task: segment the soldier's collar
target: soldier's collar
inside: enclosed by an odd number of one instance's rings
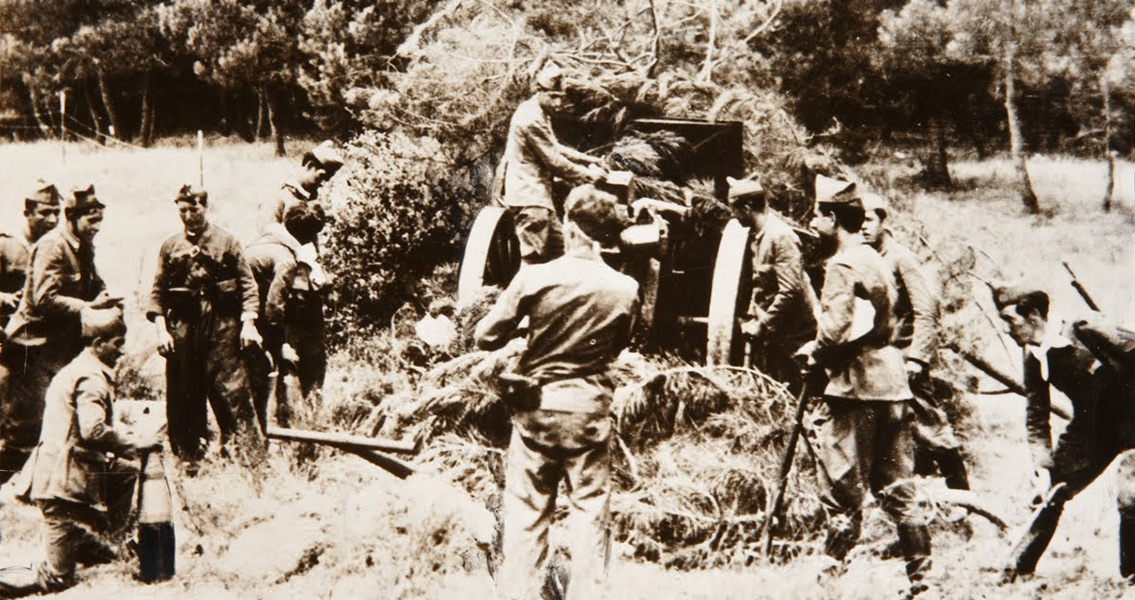
[[[201,239],[207,234],[210,228],[210,225],[207,221],[205,225],[201,230],[197,232],[191,232],[187,229],[183,228],[184,235],[187,240],[193,242],[199,241]]]
[[[108,381],[113,382],[114,378],[114,368],[104,363],[93,351],[89,346],[83,350],[86,358],[93,366],[97,367],[102,374],[106,377]]]
[[[1040,363],[1042,380],[1049,381],[1049,368],[1047,354],[1050,349],[1067,347],[1072,345],[1071,339],[1065,334],[1066,328],[1064,319],[1050,311],[1044,335],[1040,345],[1029,345],[1028,350]]]
[[[71,246],[73,250],[78,251],[81,245],[81,240],[75,235],[69,222],[61,227],[63,239]]]

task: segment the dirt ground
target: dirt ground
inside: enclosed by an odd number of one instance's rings
[[[136,565],[126,562],[85,569],[80,584],[59,598],[492,598],[492,583],[474,539],[485,518],[483,507],[469,506],[453,486],[439,477],[417,476],[403,482],[356,458],[329,451],[317,451],[318,469],[292,447],[275,446],[266,461],[248,472],[223,461],[208,462],[193,478],[170,464],[175,494],[178,574],[172,581],[146,586],[131,579]],[[1083,310],[1059,263],[1068,259],[1108,314],[1135,326],[1134,164],[1120,163],[1117,208],[1105,216],[1098,208],[1102,164],[1040,157],[1030,163],[1045,215],[1025,217],[1007,192],[1011,166],[1000,160],[952,165],[959,192],[913,194],[908,203],[933,239],[962,238],[985,251],[1008,274],[1030,273],[1050,289],[1056,310],[1069,315]],[[933,581],[939,598],[1135,598],[1118,576],[1114,468],[1069,504],[1055,538],[1032,580],[998,586],[999,572],[1028,517],[1031,466],[1024,438],[1024,401],[1012,395],[971,396],[977,426],[967,441],[974,490],[1009,520],[1010,530],[1003,534],[983,519],[968,517],[969,538],[949,533],[936,536]],[[196,176],[196,156],[189,147],[167,147],[148,152],[69,147],[66,162],[59,160],[59,146],[16,144],[0,146],[0,230],[14,230],[19,220],[18,199],[43,163],[57,162],[58,175],[70,184],[93,180],[110,207],[99,243],[99,264],[112,288],[143,291],[158,243],[178,227],[170,199],[179,184]],[[680,572],[618,559],[612,569],[609,597],[633,599],[814,598],[890,598],[906,586],[901,563],[860,552],[839,577],[823,574],[831,562],[818,556],[779,565],[757,563],[743,568]],[[207,160],[206,181],[214,198],[212,218],[247,242],[256,230],[251,213],[261,193],[283,179],[293,159],[272,159],[268,146],[222,145]],[[0,577],[16,577],[40,557],[38,510],[16,501],[8,488],[0,492]],[[160,362],[151,351],[153,337],[134,311],[128,349],[142,374],[160,391]],[[359,367],[338,358],[329,377],[346,380]],[[1006,369],[1016,368],[1015,358],[1003,352],[996,360]],[[884,171],[901,177],[903,166],[887,165]]]

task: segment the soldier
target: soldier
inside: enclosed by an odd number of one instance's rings
[[[283,184],[278,192],[260,207],[260,227],[262,233],[269,234],[286,245],[295,255],[303,257],[310,264],[313,271],[312,275],[317,285],[323,285],[327,280],[327,276],[318,259],[319,249],[316,239],[306,243],[299,243],[284,227],[284,216],[288,207],[300,203],[318,206],[319,215],[323,215],[323,208],[319,198],[320,188],[343,166],[343,158],[330,140],[320,143],[305,153],[301,161],[302,170],[296,179]]]
[[[740,329],[753,342],[753,363],[767,374],[788,384],[795,394],[802,382],[793,357],[799,348],[816,336],[816,322],[809,299],[814,295],[804,270],[799,238],[789,225],[768,208],[766,192],[758,181],[729,179],[728,202],[740,220],[751,228],[754,233],[750,244],[752,256],[752,295],[747,318]]]
[[[475,339],[482,349],[502,348],[517,332],[522,320],[528,319],[528,342],[504,399],[512,411],[513,432],[508,450],[503,508],[503,565],[498,579],[507,598],[535,598],[549,557],[548,532],[555,515],[555,498],[561,480],[566,480],[572,514],[569,530],[572,571],[571,597],[594,598],[593,587],[604,576],[609,553],[608,528],[611,460],[609,446],[612,425],[609,415],[612,387],[608,372],[612,362],[629,343],[637,308],[637,282],[605,265],[598,248],[615,243],[622,228],[614,197],[586,184],[570,193],[564,229],[568,253],[554,261],[522,269],[476,328]]]
[[[913,461],[911,395],[900,350],[892,344],[895,293],[891,269],[878,253],[864,244],[859,233],[864,219],[863,206],[852,184],[826,179],[817,181],[817,209],[811,226],[824,238],[835,241],[836,253],[826,262],[817,337],[801,350],[829,375],[819,413],[819,443],[815,449],[819,474],[826,490],[822,500],[833,514],[824,550],[841,561],[856,543],[862,526],[862,512],[868,490],[875,495],[884,511],[896,522],[912,596],[928,590],[923,578],[930,566],[931,539],[926,524],[919,519],[915,487],[911,481]]]
[[[305,399],[322,386],[326,365],[321,290],[312,279],[312,266],[305,260],[298,257],[286,241],[271,230],[245,249],[245,254],[258,286],[261,316],[259,326],[265,347],[276,367],[277,418],[286,419],[289,391],[300,393]],[[314,242],[324,223],[322,208],[316,203],[298,203],[290,206],[284,216],[284,226],[289,234],[302,245]],[[271,366],[258,355],[250,366],[254,403],[262,427],[268,427],[267,410],[272,378]],[[286,370],[296,373],[300,390],[287,390],[288,378],[283,376]]]
[[[55,186],[39,181],[35,191],[24,200],[24,214],[26,225],[21,235],[16,236],[0,233],[0,328],[4,327],[17,307],[25,285],[29,258],[32,247],[43,235],[57,226],[62,197]]]
[[[53,376],[82,350],[81,323],[90,311],[120,304],[121,299],[109,296],[95,266],[93,241],[101,226],[105,206],[97,197],[93,186],[77,190],[67,200],[64,210],[66,223],[42,236],[33,247],[28,260],[28,273],[21,301],[6,329],[8,339],[0,356],[0,389],[7,389],[0,442],[0,483],[5,482],[22,467],[38,439],[43,411],[44,394]]]
[[[28,465],[29,479],[21,495],[37,503],[43,515],[46,556],[36,570],[37,586],[41,592],[55,593],[74,585],[76,563],[95,564],[114,560],[119,543],[128,535],[138,464],[126,461],[143,452],[160,448],[159,432],[140,437],[116,428],[114,418],[114,368],[122,353],[126,330],[120,310],[101,310],[83,324],[83,335],[89,345],[56,375],[47,391],[42,432]]]
[[[536,77],[534,95],[519,105],[511,118],[504,156],[502,162],[504,188],[501,203],[511,212],[519,242],[522,261],[531,264],[546,262],[563,254],[563,240],[557,206],[552,194],[552,179],[558,177],[574,183],[597,182],[605,177],[605,171],[598,166],[600,160],[560,144],[552,128],[551,117],[564,111],[563,71],[556,66],[547,66]]]
[[[898,295],[894,310],[897,321],[895,345],[903,351],[908,379],[915,396],[910,405],[914,414],[914,437],[918,446],[926,450],[930,459],[938,465],[948,487],[955,489],[969,489],[968,477],[958,441],[945,412],[934,404],[929,371],[936,355],[939,308],[936,291],[925,274],[916,255],[892,235],[884,226],[889,210],[886,200],[875,194],[863,194],[861,198],[865,209],[865,218],[862,231],[865,242],[876,250],[892,266]]]
[[[994,288],[993,298],[1010,335],[1024,350],[1024,385],[1027,390],[1026,429],[1039,489],[1047,501],[1035,516],[1006,573],[1008,579],[1032,573],[1055,532],[1065,504],[1085,488],[1119,456],[1119,513],[1120,573],[1127,578],[1135,577],[1135,454],[1126,451],[1135,446],[1135,335],[1110,325],[1081,321],[1069,325],[1049,310],[1049,295],[1032,287],[1019,285]],[[1055,388],[1071,399],[1074,415],[1052,451],[1049,417],[1051,400],[1049,388]]]
[[[203,190],[183,185],[175,200],[185,230],[168,238],[161,246],[156,274],[146,315],[155,324],[159,353],[166,358],[168,432],[171,448],[182,459],[197,460],[203,452],[202,440],[208,437],[206,398],[211,406],[222,435],[222,444],[239,431],[257,432],[247,376],[240,354],[240,349],[258,346],[261,342],[255,323],[259,303],[255,281],[237,240],[226,231],[209,223],[206,218],[208,194]]]

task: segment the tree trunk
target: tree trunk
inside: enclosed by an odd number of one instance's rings
[[[33,85],[29,84],[25,78],[25,85],[28,89],[30,106],[33,117],[39,129],[42,136],[46,138],[50,136],[53,129],[52,125],[45,121],[39,109],[39,97],[37,92]]]
[[[147,148],[151,146],[153,142],[153,114],[154,106],[152,84],[152,73],[148,72],[144,75],[143,84],[139,132],[140,142],[142,146]]]
[[[254,139],[258,141],[262,140],[264,135],[265,121],[266,121],[265,117],[267,112],[266,105],[266,99],[265,94],[261,92],[257,92],[257,101],[256,116],[254,132]]]
[[[1115,162],[1115,157],[1111,148],[1112,124],[1110,102],[1110,87],[1108,82],[1106,68],[1100,73],[1100,85],[1103,101],[1104,123],[1105,123],[1103,148],[1108,165],[1106,193],[1103,202],[1103,208],[1106,213],[1111,210],[1114,194]]]
[[[84,97],[88,107],[93,126],[95,139],[103,146],[106,142],[106,138],[102,130],[101,120],[89,89],[84,89]]]
[[[926,184],[931,187],[950,187],[952,183],[948,165],[947,141],[945,133],[946,125],[943,111],[935,108],[929,118],[930,133],[933,138],[933,146],[928,156],[924,162],[924,173]]]
[[[96,75],[103,104],[110,123],[109,128],[110,137],[119,138],[121,132],[111,95],[104,71],[100,65],[96,65]]]
[[[1019,178],[1019,189],[1021,200],[1027,212],[1031,214],[1039,213],[1039,202],[1032,186],[1022,145],[1020,126],[1015,101],[1015,60],[1016,46],[1014,41],[1006,40],[1002,67],[1004,100],[1009,132],[1010,154]]]
[[[270,133],[275,143],[275,156],[284,156],[286,155],[283,131],[278,122],[278,113],[275,96],[272,92],[266,89],[263,91],[267,113],[267,117]]]

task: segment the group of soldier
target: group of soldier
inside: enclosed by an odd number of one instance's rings
[[[112,559],[124,544],[140,456],[166,444],[193,474],[209,443],[208,409],[211,405],[223,453],[251,459],[263,448],[263,437],[275,419],[287,420],[288,403],[309,397],[321,387],[325,366],[321,288],[327,277],[320,264],[316,239],[326,219],[318,197],[320,186],[343,165],[342,157],[329,141],[304,154],[299,176],[259,208],[264,215],[261,237],[246,247],[207,219],[208,194],[201,188],[184,185],[173,199],[184,228],[161,244],[153,284],[143,312],[155,329],[158,351],[166,360],[166,431],[126,431],[114,421],[114,368],[122,354],[126,331],[121,298],[110,295],[96,268],[94,242],[107,208],[91,184],[64,197],[55,186],[41,181],[24,202],[25,229],[22,235],[0,235],[0,300],[4,332],[0,363],[0,484],[18,474],[17,497],[36,503],[44,516],[46,555],[35,571],[34,589],[56,592],[73,584],[76,564],[92,564]],[[274,399],[278,410],[268,413]]]
[[[883,197],[858,189],[855,183],[816,175],[811,229],[834,251],[826,260],[818,298],[806,272],[800,240],[794,229],[771,209],[759,180],[729,179],[727,202],[735,217],[751,229],[752,300],[741,330],[749,343],[752,363],[799,395],[823,399],[808,418],[816,440],[813,447],[829,525],[824,550],[841,564],[859,539],[864,510],[871,495],[895,523],[910,585],[902,593],[909,597],[926,594],[931,563],[931,537],[913,476],[916,456],[925,457],[951,488],[970,488],[962,451],[945,412],[935,402],[930,378],[938,348],[939,291],[914,254],[885,227],[893,213]],[[563,109],[563,72],[547,67],[536,79],[533,97],[518,107],[511,121],[498,198],[513,217],[524,264],[475,332],[479,346],[497,349],[512,336],[526,334],[528,343],[514,372],[502,374],[503,395],[512,412],[513,431],[508,450],[503,507],[503,565],[498,579],[505,598],[533,598],[553,584],[544,577],[551,555],[548,538],[560,481],[564,482],[572,515],[568,527],[572,580],[568,597],[593,597],[608,560],[611,425],[608,415],[613,392],[608,374],[613,361],[630,342],[637,305],[637,283],[603,263],[601,249],[617,245],[624,206],[601,185],[607,174],[601,163],[558,142],[549,118]],[[1048,294],[1036,288],[993,286],[993,298],[1011,338],[1023,348],[1028,430],[1042,506],[1005,572],[1006,581],[1031,574],[1054,532],[1064,503],[1094,480],[1118,456],[1135,445],[1135,334],[1093,318],[1067,326],[1048,312]],[[1120,469],[1120,570],[1124,577],[1135,577],[1135,457],[1124,456]],[[1049,385],[1068,395],[1074,407],[1072,419],[1053,452],[1049,423]],[[553,177],[576,184],[559,210],[551,198]]]
[[[815,209],[810,228],[831,246],[818,296],[805,269],[801,242],[793,227],[769,208],[768,195],[757,179],[729,179],[726,201],[736,218],[751,229],[752,301],[741,327],[754,364],[799,396],[822,398],[809,418],[829,526],[824,550],[841,562],[858,541],[864,509],[872,495],[896,525],[912,596],[927,592],[932,542],[913,478],[916,453],[930,457],[952,488],[969,488],[965,463],[945,413],[932,399],[930,380],[937,350],[938,292],[916,259],[885,227],[893,214],[885,200],[846,181],[819,176],[814,181]],[[631,341],[640,301],[639,283],[604,263],[603,251],[618,245],[627,209],[602,183],[608,175],[602,161],[558,143],[550,119],[564,104],[563,72],[549,67],[536,76],[534,95],[517,109],[510,124],[498,195],[514,222],[524,265],[474,331],[478,346],[495,350],[517,336],[528,339],[517,365],[500,380],[514,428],[507,452],[499,590],[505,598],[534,598],[544,588],[559,485],[565,483],[569,508],[570,597],[596,597],[609,561],[612,363]],[[119,298],[109,294],[95,267],[93,243],[106,209],[91,185],[66,197],[46,183],[26,197],[24,235],[0,237],[0,300],[5,336],[0,361],[0,484],[22,471],[19,495],[37,503],[44,517],[48,552],[36,573],[38,590],[57,591],[73,583],[76,565],[108,560],[123,531],[137,469],[121,463],[164,445],[161,433],[140,434],[119,430],[113,415],[114,367],[121,355],[126,331]],[[261,237],[246,247],[207,219],[208,194],[186,185],[173,198],[184,229],[163,242],[145,312],[166,362],[168,445],[189,466],[203,457],[209,442],[208,409],[211,405],[225,453],[256,453],[273,422],[286,419],[289,398],[317,393],[325,370],[321,288],[327,281],[316,240],[326,220],[317,193],[344,162],[332,145],[324,142],[304,155],[300,175],[265,206]],[[1024,356],[1028,438],[1042,488],[1042,507],[1007,572],[1010,578],[1031,573],[1053,534],[1064,504],[1135,443],[1135,337],[1125,330],[1086,320],[1067,325],[1049,311],[1047,294],[1034,288],[996,287],[992,299]],[[1120,471],[1121,573],[1135,577],[1135,461],[1124,458]],[[1050,384],[1069,396],[1075,410],[1053,453],[1049,424]],[[561,207],[552,198],[555,177],[575,185]]]

